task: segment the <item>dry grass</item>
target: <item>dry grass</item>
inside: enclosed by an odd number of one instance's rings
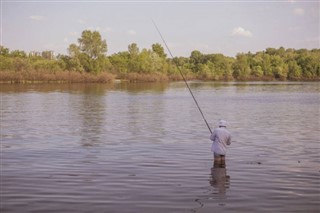
[[[129,74],[124,75],[124,79],[129,81],[132,82],[159,82],[168,81],[169,79],[166,75],[157,73],[149,74],[131,73],[127,73]]]
[[[103,72],[99,74],[80,73],[80,72],[65,71],[51,72],[45,71],[39,70],[41,71],[16,71],[18,72],[10,71],[0,71],[0,82],[5,83],[59,83],[57,82],[66,83],[105,83],[113,81],[115,77],[115,75],[109,73]]]
[[[179,73],[174,73],[176,74],[171,74],[169,77],[170,80],[173,81],[182,81],[183,79],[182,75]],[[188,73],[187,74],[183,74],[185,79],[188,80],[193,80],[197,79],[194,74]]]

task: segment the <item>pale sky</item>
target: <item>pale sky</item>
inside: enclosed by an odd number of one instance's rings
[[[108,47],[107,55],[128,50],[128,45],[135,42],[141,50],[145,48],[151,49],[151,44],[158,43],[165,47],[152,22],[152,18],[156,23],[174,56],[182,56],[189,57],[192,50],[198,50],[203,53],[221,53],[227,56],[234,56],[238,53],[243,53],[262,51],[269,47],[277,48],[281,47],[298,49],[303,48],[309,49],[320,48],[320,36],[319,21],[320,1],[296,1],[292,0],[276,1],[247,1],[243,0],[233,1],[177,1],[120,1],[77,1],[67,0],[61,1],[57,0],[43,1],[36,0],[30,1],[1,0],[1,44],[11,50],[36,51],[52,50],[57,54],[67,54],[67,48],[72,43],[76,43],[83,30],[98,30],[107,43]]]

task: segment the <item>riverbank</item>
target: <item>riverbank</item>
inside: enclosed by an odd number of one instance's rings
[[[160,73],[151,73],[147,74],[137,73],[130,73],[119,75],[114,74],[107,72],[102,72],[97,74],[84,72],[68,71],[57,71],[53,72],[42,70],[38,71],[0,71],[0,84],[17,84],[40,83],[109,83],[117,81],[136,82],[160,82],[175,81],[179,81],[183,80],[182,76],[177,74],[167,75]],[[185,74],[185,80],[206,80],[199,78],[195,75],[189,74]],[[211,80],[213,79],[206,79]]]
[[[71,71],[59,71],[37,70],[26,70],[16,71],[6,70],[4,71],[0,71],[0,84],[23,84],[46,83],[110,83],[118,81],[133,82],[161,82],[178,81],[182,81],[183,79],[180,73],[169,74],[157,73],[131,73],[121,74],[121,75],[108,72],[94,73]],[[263,76],[259,78],[257,77],[252,77],[244,79],[236,79],[232,77],[220,78],[214,78],[214,76],[209,77],[199,76],[191,72],[183,73],[186,80],[216,81],[288,81],[288,79],[276,79],[272,77]],[[315,78],[313,79],[299,79],[299,81],[319,81],[320,78]],[[295,81],[293,78],[289,81]]]
[[[107,72],[102,72],[98,74],[94,74],[85,72],[67,71],[60,71],[52,72],[46,71],[40,70],[42,71],[0,71],[0,84],[38,84],[47,83],[101,83],[124,82],[132,82],[130,83],[139,82],[163,82],[182,81],[183,79],[181,75],[179,74],[166,75],[161,73],[152,73],[148,74],[136,73],[131,73],[119,75],[114,74]],[[242,80],[231,78],[225,78],[221,79],[209,78],[200,77],[192,73],[188,73],[184,74],[185,80],[217,81],[283,81],[288,81],[287,79],[276,79],[271,77],[253,78],[242,79]],[[299,79],[299,81],[320,81],[320,79]],[[296,80],[289,80],[294,81]]]
[[[115,79],[115,75],[105,72],[97,74],[92,74],[84,72],[66,71],[62,71],[50,72],[43,70],[38,71],[0,71],[0,83],[16,83],[14,84],[20,83],[24,84],[25,83],[106,83],[111,82]]]

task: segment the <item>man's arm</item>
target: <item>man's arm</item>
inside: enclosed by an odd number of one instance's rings
[[[227,141],[227,145],[231,145],[231,136],[229,136]]]

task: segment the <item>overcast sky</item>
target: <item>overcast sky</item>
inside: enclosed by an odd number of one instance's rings
[[[190,56],[191,51],[198,50],[204,53],[221,53],[228,56],[233,56],[241,52],[253,52],[262,51],[269,47],[302,48],[312,49],[319,48],[320,37],[319,22],[320,1],[296,1],[292,0],[276,1],[240,1],[120,1],[72,1],[68,0],[60,1],[27,1],[1,0],[1,44],[11,50],[37,51],[52,50],[56,53],[67,54],[67,48],[72,43],[76,43],[83,30],[97,30],[107,42],[108,48],[107,55],[127,50],[129,44],[136,43],[140,49],[145,48],[150,49],[152,44],[159,43],[164,47],[161,39],[152,22],[154,19],[174,56]]]

